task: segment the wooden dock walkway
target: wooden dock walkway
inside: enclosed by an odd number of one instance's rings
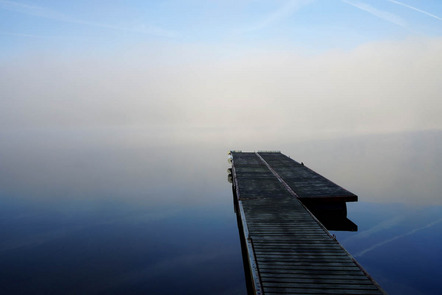
[[[279,152],[232,152],[232,180],[237,202],[237,211],[246,258],[249,270],[252,289],[251,293],[258,294],[386,294],[379,286],[363,269],[302,203],[302,199],[339,203],[358,200],[355,195],[326,179],[303,165],[292,160]]]

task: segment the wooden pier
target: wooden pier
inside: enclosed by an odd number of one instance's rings
[[[357,200],[357,196],[328,180],[305,166],[278,152],[240,152],[232,151],[232,180],[243,250],[248,271],[250,287],[249,293],[256,294],[386,294],[380,287],[336,240],[309,210],[307,206],[321,210],[328,208],[333,211],[342,212],[345,202]]]

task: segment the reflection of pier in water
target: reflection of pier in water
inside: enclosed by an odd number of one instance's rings
[[[233,185],[233,193],[243,251],[244,265],[248,282],[249,294],[271,294],[275,293],[296,294],[382,294],[382,290],[363,269],[334,238],[327,230],[357,230],[357,226],[347,218],[346,202],[357,201],[357,196],[344,189],[299,163],[278,152],[243,153],[232,151],[230,155],[232,162],[231,176],[229,178]]]

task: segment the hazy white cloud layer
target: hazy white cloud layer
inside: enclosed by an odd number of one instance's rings
[[[0,62],[0,129],[5,130],[23,127],[80,126],[142,126],[151,128],[152,132],[161,132],[166,129],[178,131],[205,130],[214,136],[227,132],[234,137],[270,135],[283,138],[288,131],[292,136],[317,138],[325,136],[412,130],[437,129],[442,127],[441,108],[442,38],[366,44],[348,52],[336,51],[310,56],[288,51],[242,51],[228,57],[215,53],[207,55],[209,48],[188,47],[165,52],[151,47],[124,55],[117,59],[109,57],[98,59],[41,56]]]

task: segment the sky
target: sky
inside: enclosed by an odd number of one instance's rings
[[[350,0],[230,1],[90,1],[0,1],[0,132],[9,133],[27,129],[74,128],[143,128],[155,137],[166,133],[176,140],[202,138],[229,138],[233,143],[264,135],[276,141],[287,137],[313,139],[355,135],[441,129],[442,57],[442,2],[437,0],[420,1],[410,0]]]

